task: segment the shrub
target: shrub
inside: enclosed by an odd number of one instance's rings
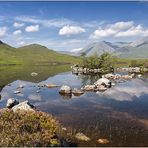
[[[40,111],[30,112],[19,111],[14,113],[13,111],[9,110],[1,110],[0,113],[0,146],[6,146],[4,147],[12,146],[16,147],[17,146],[58,146],[60,142],[59,141],[56,136],[56,131],[58,127],[58,124],[56,120],[50,115],[46,113]]]
[[[96,54],[92,55],[94,56],[87,57],[83,57],[83,59],[81,63],[80,64],[81,67],[86,68],[84,67],[92,69],[98,68],[104,71],[106,71],[110,72],[112,69],[113,68],[112,61],[113,58],[111,54],[107,53],[103,53],[103,54],[99,56]]]

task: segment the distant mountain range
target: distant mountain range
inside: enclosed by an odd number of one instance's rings
[[[105,41],[98,42],[94,42],[87,45],[81,50],[76,52],[61,52],[63,53],[71,55],[75,55],[79,56],[81,55],[90,56],[96,54],[100,55],[105,52],[109,52],[110,53],[119,56],[117,57],[128,58],[148,58],[148,37],[146,37],[139,40],[132,42],[115,42],[113,43]]]

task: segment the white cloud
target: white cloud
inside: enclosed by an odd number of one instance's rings
[[[17,30],[13,32],[13,35],[17,35],[22,33],[22,31],[21,30]]]
[[[134,22],[133,21],[129,21],[127,22],[118,22],[114,24],[109,25],[110,28],[114,30],[119,30],[117,31],[125,30],[131,28],[134,24]]]
[[[82,50],[84,48],[74,48],[76,49],[72,49],[71,52],[77,52]]]
[[[100,27],[96,30],[90,35],[90,38],[95,39],[97,39],[105,37],[111,37],[109,36],[116,37],[128,37],[139,36],[143,37],[148,35],[148,29],[143,27],[144,26],[138,25],[134,25],[136,24],[132,21],[128,21],[130,22],[117,22],[113,24],[106,25],[105,27]]]
[[[32,26],[27,26],[25,29],[26,32],[35,32],[39,31],[39,25],[30,25]]]
[[[6,35],[8,28],[6,27],[0,27],[0,37],[2,37]]]
[[[29,23],[37,23],[42,25],[46,27],[61,27],[68,24],[74,24],[76,23],[70,20],[65,18],[61,18],[49,19],[41,19],[36,17],[30,16],[19,16],[15,18],[15,20]]]
[[[148,34],[148,29],[145,29],[140,25],[136,26],[133,26],[129,29],[125,31],[118,32],[115,36],[118,37],[122,37],[135,36],[147,36]]]
[[[67,36],[81,33],[85,32],[87,31],[83,28],[79,26],[71,26],[67,25],[63,27],[59,30],[59,35],[66,35]]]
[[[13,26],[17,28],[23,27],[25,24],[24,23],[14,22]]]

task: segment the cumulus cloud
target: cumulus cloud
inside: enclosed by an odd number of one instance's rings
[[[62,27],[59,31],[59,35],[66,35],[67,36],[81,33],[82,33],[87,31],[83,28],[79,26],[70,26],[69,25]]]
[[[17,28],[23,27],[25,24],[24,23],[14,22],[13,26]]]
[[[82,50],[84,48],[74,48],[76,49],[72,49],[71,52],[77,52]]]
[[[107,25],[103,27],[99,27],[98,29],[93,32],[94,33],[90,35],[90,38],[97,39],[99,38],[112,36],[115,37],[128,37],[139,36],[143,37],[148,35],[148,29],[143,27],[144,26],[138,25],[136,25],[133,21],[129,21],[127,22],[115,22],[117,23]]]
[[[0,27],[0,37],[2,37],[6,35],[8,28],[6,27]]]
[[[22,31],[21,30],[17,30],[13,32],[13,35],[17,35],[22,33]]]
[[[39,25],[30,25],[32,26],[27,26],[25,29],[26,32],[35,32],[39,31]]]

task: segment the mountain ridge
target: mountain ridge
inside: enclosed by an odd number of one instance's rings
[[[101,55],[102,53],[107,52],[115,55],[119,57],[126,58],[148,58],[148,37],[145,37],[141,39],[136,41],[130,42],[109,42],[107,41],[93,42],[85,46],[81,51],[73,53],[73,55],[82,56],[80,55],[91,56],[95,54]]]

